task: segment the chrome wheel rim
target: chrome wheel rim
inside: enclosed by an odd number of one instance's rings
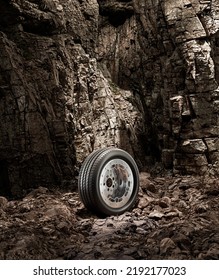
[[[102,169],[100,176],[99,184],[100,188],[100,195],[102,199],[106,205],[112,208],[120,208],[126,205],[130,199],[132,195],[134,187],[134,178],[132,170],[128,164],[124,160],[120,159],[113,159],[106,163]]]

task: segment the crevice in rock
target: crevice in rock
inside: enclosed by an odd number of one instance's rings
[[[203,139],[202,139],[206,147],[205,155],[207,160],[208,164],[212,164],[212,160],[210,154],[207,143],[204,137]]]
[[[194,109],[189,95],[186,95],[185,97],[188,109],[189,109],[189,111],[191,119],[195,119],[197,117],[195,111],[195,109]]]
[[[22,24],[24,33],[25,32],[30,33],[42,36],[46,36],[53,35],[57,33],[59,32],[53,30],[57,29],[55,27],[55,22],[53,21],[47,21],[43,22],[43,21],[39,23],[38,21],[31,20],[29,21],[24,21],[26,22]]]
[[[210,33],[206,25],[205,21],[203,17],[204,17],[203,13],[201,14],[197,14],[197,16],[199,19],[202,25],[204,30],[205,30],[206,34],[206,38],[208,38],[210,35]]]
[[[153,123],[153,115],[150,108],[146,104],[144,96],[141,94],[139,94],[140,99],[143,107],[145,126],[145,130],[144,139],[143,137],[141,138],[143,146],[144,146],[143,151],[144,149],[144,154],[147,158],[148,156],[150,157],[155,161],[156,161],[160,162],[161,158],[161,152],[159,146],[160,146],[159,143],[157,134],[157,130],[154,128]]]
[[[7,196],[5,197],[11,196],[10,185],[9,175],[8,170],[8,164],[6,160],[0,160],[0,195]]]

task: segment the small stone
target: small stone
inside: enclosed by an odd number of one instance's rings
[[[104,219],[97,219],[94,224],[94,225],[99,226],[103,226],[106,222],[106,220]]]
[[[157,189],[155,185],[152,183],[148,184],[148,185],[146,189],[151,192],[153,193],[157,193]]]
[[[143,209],[147,207],[149,204],[148,200],[145,198],[143,197],[139,199],[138,207],[139,209]]]
[[[195,206],[195,212],[198,213],[202,213],[206,212],[209,208],[208,204],[205,203],[201,203]]]
[[[48,227],[43,227],[42,230],[45,234],[50,234],[54,233],[55,229]]]
[[[146,220],[137,220],[136,222],[136,220],[132,222],[138,227],[140,227],[146,224]]]
[[[163,208],[168,208],[169,207],[171,203],[171,199],[168,197],[163,197],[159,202],[159,206]]]
[[[176,245],[172,239],[168,238],[165,238],[161,240],[160,245],[160,253],[164,255],[165,254],[176,248]]]
[[[145,251],[140,249],[140,250],[137,251],[138,256],[141,258],[146,258],[147,255],[146,255]]]
[[[67,223],[63,221],[59,223],[56,227],[57,229],[62,230],[68,229],[68,223]]]
[[[180,200],[178,204],[178,207],[188,209],[186,208],[190,208],[189,207],[185,201],[184,200]]]
[[[142,234],[147,234],[147,231],[141,228],[137,228],[136,231],[136,233],[140,234],[144,235]]]
[[[178,245],[181,250],[188,251],[191,249],[191,242],[187,235],[181,233],[181,232],[176,231],[172,237],[172,239],[175,243],[176,244]]]
[[[157,191],[156,187],[155,186],[151,180],[149,178],[150,175],[148,173],[142,172],[144,173],[140,173],[140,185],[141,187],[144,192],[148,190],[149,191],[153,193],[156,193]]]
[[[57,5],[56,7],[57,11],[61,11],[59,12],[63,11],[63,6],[61,5]]]
[[[155,210],[149,214],[148,217],[150,218],[157,219],[161,219],[164,215],[164,214],[156,210]]]
[[[135,217],[141,216],[142,212],[142,210],[138,208],[134,208],[136,209],[133,209],[132,213],[133,213]]]
[[[205,259],[211,259],[218,260],[219,256],[219,246],[215,244],[215,248],[214,246],[213,248],[214,245],[212,245],[212,246],[207,252]]]
[[[170,189],[168,190],[172,190],[178,186],[182,179],[181,178],[177,178],[172,184],[170,184],[168,188]]]
[[[167,219],[168,218],[181,217],[183,215],[182,212],[178,211],[180,210],[174,210],[176,211],[172,211],[166,214]]]
[[[123,254],[126,255],[130,255],[135,253],[136,252],[136,248],[134,247],[130,247],[126,248],[125,246]]]

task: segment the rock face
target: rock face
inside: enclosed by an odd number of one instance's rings
[[[0,174],[1,194],[21,195],[21,190],[40,185],[74,184],[74,179],[82,161],[94,149],[109,145],[118,146],[128,151],[135,157],[140,169],[145,165],[159,161],[176,173],[194,174],[217,171],[219,159],[219,126],[218,121],[219,87],[219,1],[178,0],[152,1],[148,0],[116,1],[74,0],[70,1],[58,0],[10,0],[6,1],[0,0]]]
[[[161,160],[166,168],[173,168],[175,173],[190,173],[194,174],[206,172],[210,168],[218,169],[218,149],[216,148],[218,140],[218,68],[219,8],[218,1],[190,1],[184,0],[148,1],[140,0],[138,1],[100,1],[101,12],[100,29],[98,48],[98,57],[110,70],[113,81],[122,87],[130,89],[141,102],[144,111],[147,148],[144,156],[151,156]],[[119,25],[112,22],[113,11],[118,6],[117,12],[123,14],[125,9],[133,12]]]

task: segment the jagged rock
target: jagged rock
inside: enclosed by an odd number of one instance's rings
[[[163,213],[156,210],[155,210],[149,214],[148,217],[154,219],[160,219],[165,215]]]
[[[62,0],[6,1],[0,0],[0,65],[0,108],[1,112],[0,131],[0,170],[1,194],[8,196],[14,195],[23,196],[31,188],[41,186],[58,185],[75,187],[75,178],[84,159],[94,149],[105,146],[119,146],[134,156],[140,169],[148,165],[161,161],[166,169],[172,169],[175,174],[217,174],[219,158],[218,143],[218,93],[219,69],[218,56],[219,20],[218,15],[219,7],[217,2],[181,1],[104,1],[82,1],[75,0],[68,3]]]
[[[99,58],[108,66],[113,81],[126,88],[132,88],[147,110],[145,117],[145,123],[147,134],[147,144],[146,156],[151,155],[162,160],[166,168],[173,168],[175,173],[194,174],[207,173],[209,164],[218,162],[218,154],[210,155],[204,139],[213,138],[216,143],[218,138],[217,122],[216,117],[218,93],[218,69],[217,56],[218,50],[216,41],[218,37],[218,3],[191,1],[186,2],[179,0],[174,2],[164,1],[147,2],[143,1],[133,1],[133,6],[137,16],[127,19],[119,29],[107,23],[103,17],[103,26],[101,26],[98,47]],[[209,158],[202,157],[201,162],[202,167],[196,167],[200,160],[199,156],[190,164],[191,159],[188,154],[192,150],[185,151],[181,146],[180,139],[193,144],[196,138],[198,153],[206,153]],[[136,83],[136,77],[144,77],[144,81],[140,79]],[[177,160],[184,156],[185,160],[179,161]],[[106,38],[110,32],[110,41]],[[210,13],[214,10],[214,16]],[[136,55],[136,48],[139,53]]]
[[[138,208],[143,209],[147,206],[148,206],[149,202],[145,197],[141,197],[143,198],[140,198],[138,204]]]
[[[141,188],[143,191],[144,192],[151,191],[149,192],[155,193],[157,192],[157,188],[156,187],[152,182],[149,177],[151,176],[147,173],[142,172],[140,175],[140,182]]]
[[[204,153],[207,151],[207,148],[203,141],[204,140],[198,139],[193,139],[191,140],[184,140],[181,145],[180,150],[185,153],[189,153],[193,154]]]

